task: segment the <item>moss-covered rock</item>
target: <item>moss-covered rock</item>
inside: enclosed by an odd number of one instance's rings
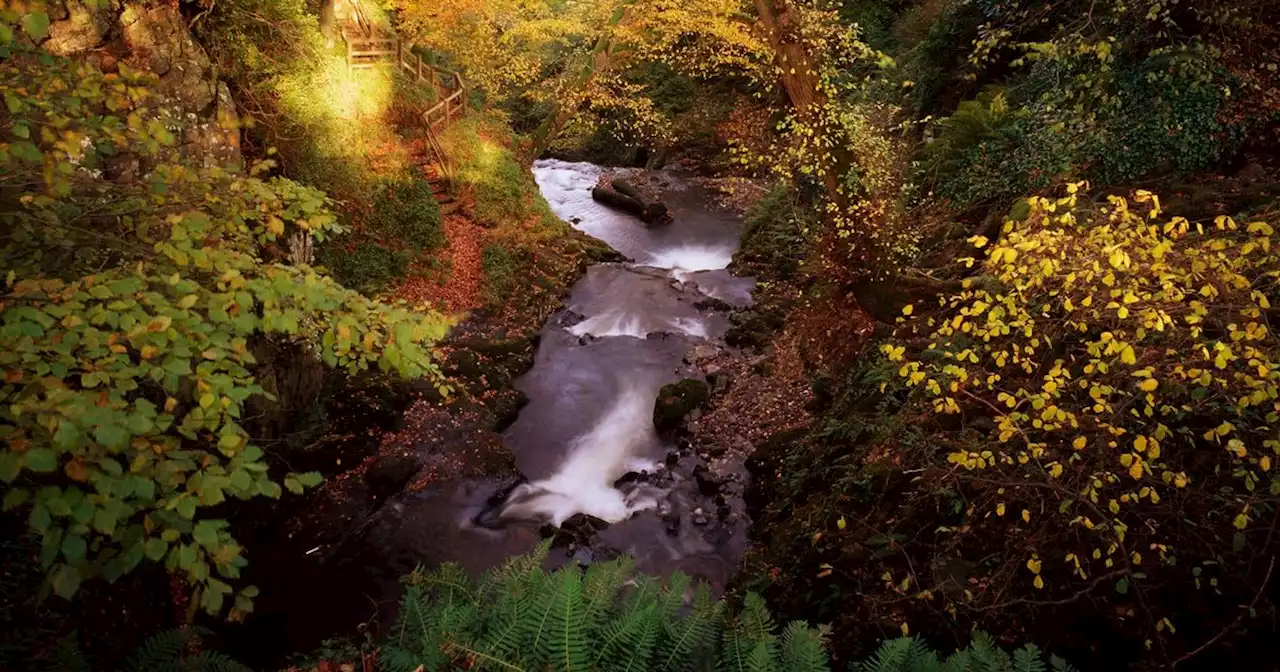
[[[659,432],[676,430],[688,415],[705,404],[709,396],[709,387],[705,381],[694,379],[686,379],[679,382],[663,386],[660,391],[654,409],[654,423]]]

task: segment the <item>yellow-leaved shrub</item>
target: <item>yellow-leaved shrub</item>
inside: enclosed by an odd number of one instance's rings
[[[965,535],[1000,533],[979,543],[1005,543],[1003,567],[992,572],[1047,600],[1100,589],[1128,595],[1132,591],[1218,591],[1219,580],[1248,582],[1256,569],[1255,554],[1267,552],[1280,482],[1272,468],[1278,452],[1280,352],[1269,322],[1280,265],[1273,227],[1264,221],[1238,222],[1228,216],[1200,224],[1162,213],[1158,196],[1140,191],[1130,200],[1114,195],[1093,203],[1084,197],[1085,184],[1074,184],[1062,198],[1033,197],[1016,208],[997,243],[977,236],[970,241],[984,252],[983,275],[965,281],[963,290],[940,298],[940,310],[908,305],[895,338],[881,347],[911,391],[911,406],[939,421],[931,437],[931,477],[967,493],[967,524],[948,531],[959,548]],[[1163,633],[1177,627],[1176,617],[1148,615],[1149,625]],[[960,601],[976,606],[997,596],[964,590]]]

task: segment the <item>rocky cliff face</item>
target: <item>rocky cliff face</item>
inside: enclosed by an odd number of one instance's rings
[[[234,101],[226,84],[218,80],[207,54],[194,39],[176,3],[156,1],[109,2],[88,0],[56,0],[49,5],[50,24],[49,37],[40,45],[53,54],[87,59],[107,72],[117,71],[121,65],[151,72],[159,80],[155,90],[172,109],[179,125],[180,151],[191,158],[222,164],[240,162],[240,121]]]

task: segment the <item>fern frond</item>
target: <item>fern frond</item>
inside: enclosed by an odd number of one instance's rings
[[[656,606],[651,603],[622,615],[604,627],[598,646],[599,652],[592,666],[593,669],[616,670],[620,672],[637,671],[647,668],[649,664],[657,644],[661,623]]]
[[[687,617],[672,620],[665,623],[664,637],[659,650],[658,669],[663,670],[684,669],[689,661],[702,656],[713,646],[723,624],[721,616],[720,603],[708,605],[695,603]]]
[[[883,642],[872,655],[870,659],[857,665],[857,671],[862,672],[897,672],[903,669],[909,657],[912,641],[908,638],[900,638]]]
[[[205,651],[187,657],[179,661],[175,661],[173,668],[176,672],[253,672],[250,668],[242,664],[225,654],[211,651]]]
[[[781,668],[790,672],[827,672],[829,669],[821,635],[802,621],[793,621],[784,630],[781,639]]]
[[[1013,658],[1014,668],[1015,672],[1046,672],[1047,668],[1041,658],[1041,651],[1034,645],[1029,644],[1015,651]]]
[[[126,660],[123,667],[124,672],[152,672],[166,667],[180,660],[192,639],[197,634],[195,630],[183,628],[164,631],[151,636],[138,647]]]

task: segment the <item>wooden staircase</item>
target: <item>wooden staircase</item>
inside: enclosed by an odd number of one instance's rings
[[[427,149],[434,155],[436,161],[422,167],[443,210],[449,213],[458,208],[449,190],[453,175],[447,157],[439,140],[439,135],[464,115],[468,100],[468,91],[461,74],[425,63],[420,55],[413,52],[412,45],[403,41],[393,32],[380,27],[370,21],[359,0],[339,0],[335,6],[335,17],[341,26],[342,37],[346,50],[348,67],[351,71],[372,68],[385,63],[393,63],[400,69],[406,72],[419,84],[430,84],[440,101],[421,115],[422,128],[425,132]]]

